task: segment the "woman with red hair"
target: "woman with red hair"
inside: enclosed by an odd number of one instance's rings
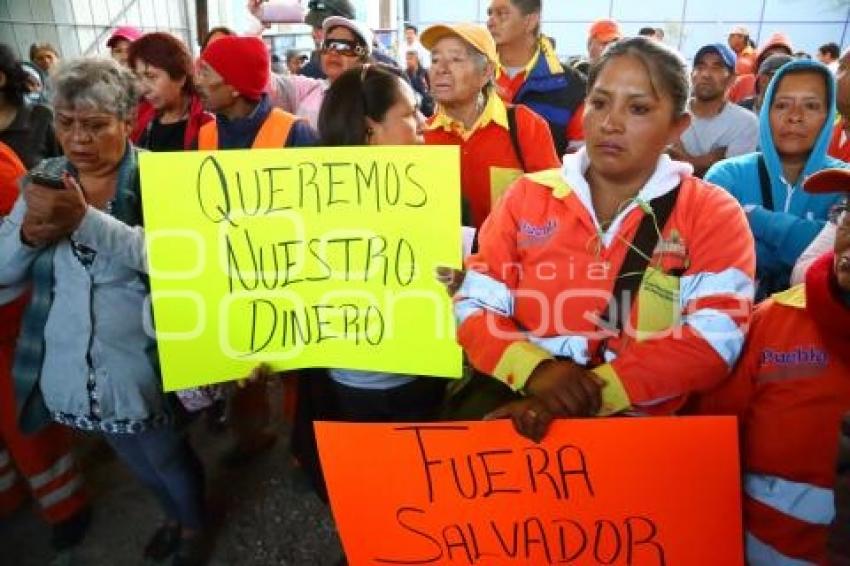
[[[130,45],[128,59],[130,67],[138,77],[143,97],[139,107],[136,124],[130,138],[139,147],[155,151],[176,151],[193,148],[197,142],[198,131],[202,125],[212,119],[211,114],[205,112],[193,82],[193,62],[191,54],[183,41],[168,33],[157,32],[144,35]]]

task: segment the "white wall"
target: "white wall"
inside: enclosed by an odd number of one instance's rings
[[[611,17],[619,21],[625,34],[636,34],[640,26],[665,27],[668,43],[681,49],[688,58],[703,44],[725,40],[729,28],[735,24],[742,23],[748,26],[755,40],[764,39],[775,31],[784,31],[790,35],[797,48],[814,54],[819,46],[831,40],[844,47],[850,43],[848,24],[850,5],[840,0],[550,0],[544,0],[543,32],[556,38],[558,53],[564,56],[585,53],[586,31],[593,20]],[[410,0],[410,19],[421,26],[448,21],[485,21],[489,0],[453,0],[449,2],[428,0]]]
[[[195,7],[193,0],[0,0],[0,41],[16,47],[23,58],[27,58],[30,44],[37,41],[47,41],[58,47],[63,57],[106,52],[105,42],[114,26],[125,24],[137,26],[146,31],[169,31],[191,42]],[[213,6],[218,7],[219,0],[210,0],[211,12]]]

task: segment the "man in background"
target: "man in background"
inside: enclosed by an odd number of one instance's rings
[[[428,50],[423,47],[419,40],[417,27],[411,23],[406,23],[404,27],[404,37],[401,45],[399,49],[399,64],[404,69],[406,65],[406,56],[411,51],[415,51],[418,57],[419,64],[426,69],[430,66],[430,54]]]
[[[727,101],[727,92],[735,79],[735,55],[727,45],[719,43],[702,46],[696,53],[691,78],[692,97],[690,103],[691,124],[681,137],[680,141],[671,147],[670,154],[675,159],[693,164],[695,175],[701,176],[716,162],[726,158],[756,151],[759,129],[757,117],[751,112]]]
[[[595,63],[601,56],[607,46],[616,41],[622,37],[622,33],[616,21],[608,19],[601,19],[594,21],[589,30],[587,42],[588,58],[591,64]]]
[[[302,68],[308,60],[309,56],[299,50],[291,49],[286,52],[286,69],[291,74],[299,74]]]
[[[584,138],[582,126],[583,102],[586,92],[585,78],[575,70],[560,63],[554,49],[546,36],[541,33],[540,23],[542,10],[542,0],[491,0],[488,10],[487,27],[495,42],[499,58],[495,80],[498,93],[505,103],[524,104],[545,119],[551,131],[557,153],[560,158],[571,149],[581,145]]]
[[[818,48],[817,59],[831,70],[834,76],[837,73],[839,64],[840,48],[835,42],[830,42],[822,45]]]
[[[735,75],[741,75],[754,74],[756,71],[755,56],[756,58],[756,51],[750,40],[749,30],[746,26],[740,25],[735,25],[729,32],[727,39],[728,46],[732,49],[736,56],[736,64]]]

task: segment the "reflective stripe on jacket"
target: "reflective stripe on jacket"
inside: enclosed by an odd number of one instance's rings
[[[299,118],[278,108],[272,108],[253,141],[252,148],[280,148],[284,146],[292,128]],[[203,125],[200,129],[198,137],[198,150],[217,150],[219,146],[217,125],[214,120]]]

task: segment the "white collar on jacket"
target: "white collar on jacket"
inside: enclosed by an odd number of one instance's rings
[[[590,215],[605,247],[609,247],[625,217],[638,205],[637,201],[648,202],[657,197],[666,194],[680,184],[683,177],[692,175],[693,167],[688,163],[672,160],[667,154],[663,154],[659,157],[655,171],[646,184],[639,192],[636,198],[617,215],[607,231],[603,231],[600,226],[593,206],[589,187],[585,175],[590,163],[586,148],[582,147],[576,153],[565,155],[562,170],[563,178],[573,190]]]

